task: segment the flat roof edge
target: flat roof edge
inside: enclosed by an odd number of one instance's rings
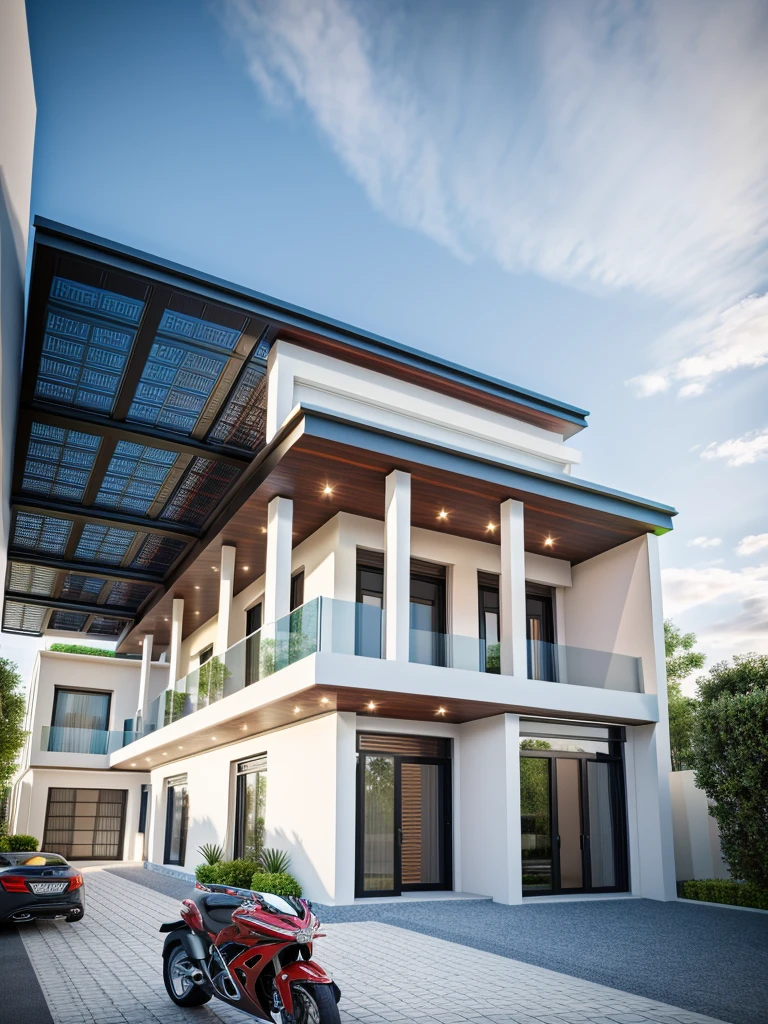
[[[233,298],[257,304],[274,315],[292,320],[295,326],[321,333],[341,341],[378,349],[401,362],[516,404],[533,409],[561,421],[566,426],[565,435],[570,436],[586,427],[588,411],[467,367],[332,318],[240,285],[96,235],[35,215],[32,223],[35,230],[35,244],[59,240],[80,243],[103,253],[127,259],[149,269],[162,270],[186,281],[213,288]]]

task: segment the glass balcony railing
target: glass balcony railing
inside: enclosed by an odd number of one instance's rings
[[[41,734],[41,750],[51,752],[106,755],[137,739],[137,734],[130,730],[100,730],[76,727],[43,726]]]
[[[374,606],[325,598],[316,598],[274,623],[268,624],[192,671],[160,694],[150,705],[146,721],[139,730],[144,735],[170,724],[272,675],[278,671],[321,650],[379,658],[382,654],[382,610]]]
[[[641,659],[626,655],[536,641],[528,639],[528,675],[530,679],[631,692],[643,692]]]
[[[498,644],[488,644],[480,638],[410,628],[409,661],[414,663],[464,669],[475,671],[494,671],[498,672],[499,664]]]

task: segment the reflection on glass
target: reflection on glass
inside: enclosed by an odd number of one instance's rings
[[[381,595],[362,594],[362,602],[355,605],[355,654],[367,657],[382,658],[382,599]]]
[[[266,772],[259,771],[246,773],[239,776],[240,826],[238,856],[248,860],[257,860],[263,848],[264,834],[264,821],[266,794]]]
[[[615,854],[613,838],[614,826],[611,796],[611,774],[615,767],[607,762],[587,761],[587,774],[588,808],[590,828],[591,884],[596,888],[616,886]]]
[[[580,786],[580,766],[578,758],[558,758],[554,761],[556,765],[557,797],[557,822],[559,846],[560,886],[563,890],[581,888],[583,884],[582,845],[582,828]]]
[[[439,808],[440,804],[440,769],[438,765],[404,763],[401,766],[401,795],[403,836],[401,872],[403,885],[428,885],[441,883],[441,834]]]
[[[364,765],[365,778],[364,825],[364,890],[369,891],[388,891],[394,889],[394,843],[395,839],[394,788],[394,757],[366,755]]]
[[[522,756],[520,760],[521,794],[521,829],[523,892],[531,892],[552,889],[552,864],[549,759]],[[522,749],[540,749],[526,744],[541,744],[545,741],[526,740],[521,743]]]
[[[165,860],[166,864],[184,865],[187,828],[188,796],[186,783],[168,788],[168,804],[167,811],[169,822]]]

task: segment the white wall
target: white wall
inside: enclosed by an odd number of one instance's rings
[[[343,415],[347,418],[365,421],[413,437],[426,439],[509,463],[528,466],[552,473],[568,473],[581,459],[581,454],[563,443],[562,436],[505,415],[324,355],[279,339],[271,348],[268,367],[267,441],[271,439],[298,404]]]
[[[709,801],[704,791],[696,787],[694,771],[677,771],[669,773],[672,809],[676,876],[678,880],[729,878],[730,874],[722,856],[717,821],[708,813]]]
[[[12,821],[12,831],[36,836],[42,847],[49,788],[72,788],[127,790],[125,827],[122,860],[141,860],[142,837],[137,833],[140,802],[141,785],[149,782],[149,774],[134,772],[66,770],[42,768],[31,768],[18,781],[16,788]]]

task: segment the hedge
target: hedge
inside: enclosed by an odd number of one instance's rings
[[[741,882],[728,879],[708,879],[704,880],[691,880],[678,883],[678,895],[682,898],[721,904],[754,908],[768,911],[768,891],[748,882]]]
[[[116,658],[116,653],[114,650],[89,646],[85,645],[61,643],[53,643],[49,649],[50,651],[98,656]]]
[[[14,834],[12,835],[0,836],[0,852],[28,852],[37,851],[39,847],[39,840],[33,836],[22,834]]]
[[[223,861],[213,865],[203,864],[198,866],[195,870],[195,876],[198,881],[204,884],[220,884],[247,889],[251,888],[251,880],[255,872],[259,870],[258,862],[242,859]]]
[[[302,893],[301,885],[287,872],[275,873],[265,873],[258,870],[252,877],[249,887],[254,891],[275,894],[275,895],[300,897]]]

